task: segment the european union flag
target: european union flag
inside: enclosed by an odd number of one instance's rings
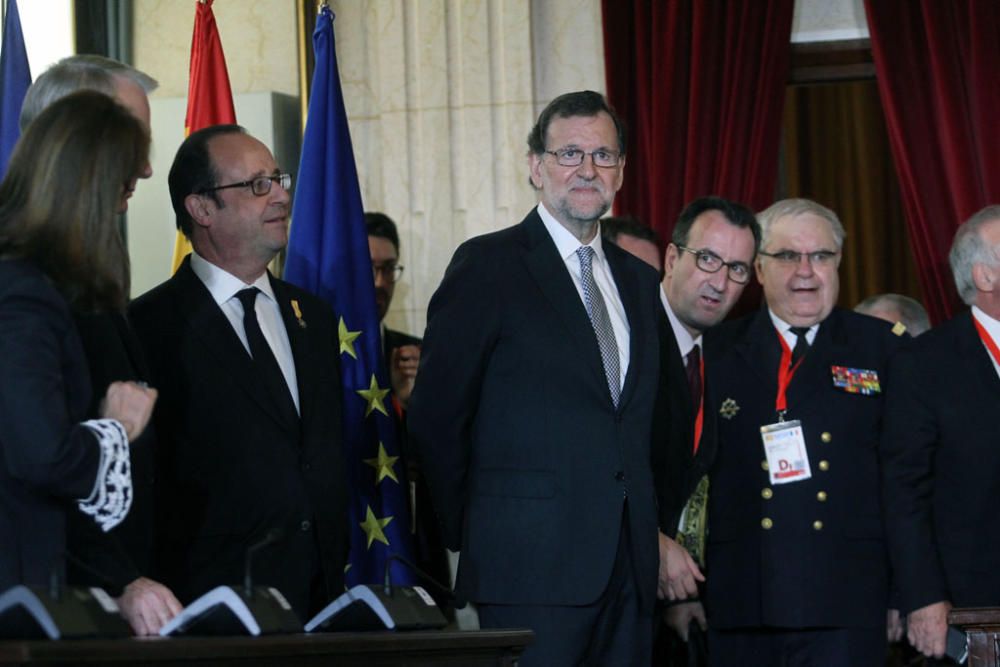
[[[346,573],[346,585],[382,582],[387,556],[394,553],[412,559],[406,497],[407,483],[397,444],[385,366],[381,358],[380,330],[360,191],[336,59],[332,11],[324,5],[319,15],[313,37],[316,67],[313,79],[292,215],[292,225],[284,274],[285,279],[329,301],[338,317],[343,388],[344,456],[351,495],[349,568]],[[393,582],[412,585],[412,574],[398,560],[391,568]]]
[[[27,90],[31,83],[31,76],[19,16],[16,0],[8,0],[6,14],[3,27],[3,41],[0,50],[0,176],[5,174],[8,161],[20,135],[19,118],[22,105]]]

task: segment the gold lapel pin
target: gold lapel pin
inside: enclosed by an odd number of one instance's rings
[[[722,403],[719,411],[721,416],[727,419],[731,419],[736,416],[740,409],[735,400],[731,398],[727,398]]]
[[[302,317],[302,314],[299,305],[298,301],[293,299],[290,303],[298,324],[300,328],[306,328],[306,323]]]

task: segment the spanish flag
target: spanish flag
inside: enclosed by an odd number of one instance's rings
[[[221,124],[235,124],[236,118],[230,84],[220,38],[212,9],[213,0],[197,0],[190,59],[188,100],[185,123],[185,136],[204,127]],[[176,237],[173,259],[173,272],[177,270],[183,259],[191,250],[190,243],[179,230]]]

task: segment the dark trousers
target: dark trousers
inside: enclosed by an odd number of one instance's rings
[[[557,667],[564,666],[625,667],[649,665],[651,658],[653,620],[651,611],[645,613],[640,607],[632,558],[626,515],[623,519],[615,563],[607,588],[595,603],[583,606],[510,605],[478,604],[481,628],[529,628],[535,632],[535,640],[526,650],[519,663],[519,667]]]
[[[765,667],[885,667],[887,641],[885,628],[833,628],[811,629],[757,628],[731,630],[714,630],[709,627],[709,663],[711,667],[740,667],[744,666]]]

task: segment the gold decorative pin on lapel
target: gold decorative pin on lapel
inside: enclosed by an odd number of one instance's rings
[[[722,403],[719,411],[721,416],[726,419],[731,419],[736,416],[740,409],[735,400],[731,398],[727,398]]]
[[[302,317],[302,314],[297,300],[292,299],[290,302],[292,308],[298,324],[300,328],[306,328],[306,323]]]
[[[892,329],[892,333],[898,336],[902,336],[907,330],[906,326],[901,322],[896,322]]]

